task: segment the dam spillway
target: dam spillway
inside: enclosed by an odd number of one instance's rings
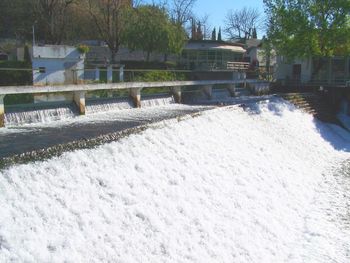
[[[156,262],[193,261],[286,262],[347,262],[349,258],[349,243],[348,196],[349,176],[348,165],[350,140],[349,135],[339,127],[317,121],[311,116],[296,109],[291,104],[270,98],[259,102],[246,103],[244,108],[237,106],[225,107],[203,112],[195,118],[190,117],[182,121],[168,120],[158,126],[93,149],[76,150],[49,160],[14,166],[0,171],[2,213],[0,217],[2,250],[0,257],[1,261],[51,261],[107,260]]]

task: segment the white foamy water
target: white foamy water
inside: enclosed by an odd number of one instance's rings
[[[156,96],[146,97],[141,100],[141,107],[145,107],[145,108],[149,107],[162,106],[171,104],[175,103],[174,99],[172,96],[168,96],[167,95],[163,96]]]
[[[52,106],[52,108],[40,109],[14,110],[5,114],[5,122],[6,126],[18,126],[30,124],[42,124],[60,121],[68,121],[79,116],[75,105],[71,104],[72,105],[60,106]],[[115,112],[123,110],[129,110],[134,108],[131,99],[115,99],[117,98],[108,100],[104,99],[92,101],[87,101],[86,108],[86,114],[97,114],[109,112]],[[148,108],[167,105],[174,104],[174,100],[172,96],[150,96],[142,99],[141,104],[142,108]]]
[[[132,135],[120,141],[89,150],[79,150],[48,161],[16,166],[0,172],[0,261],[41,262],[314,262],[350,262],[350,233],[340,218],[348,213],[345,200],[339,187],[333,187],[336,182],[333,173],[340,163],[349,157],[349,136],[337,127],[316,122],[308,115],[293,109],[290,105],[280,102],[265,102],[257,104],[246,112],[240,107],[225,108],[206,112],[194,119],[165,121],[155,129],[149,129],[139,134]]]
[[[32,123],[45,123],[59,120],[68,119],[72,118],[76,116],[76,112],[72,106],[62,106],[49,109],[43,109],[22,111],[14,112],[10,112],[5,114],[5,124],[9,126],[15,126]]]
[[[103,100],[94,102],[86,105],[86,110],[87,114],[96,113],[106,112],[111,111],[122,110],[129,109],[133,108],[132,101],[126,98],[127,99],[112,99],[103,101]]]

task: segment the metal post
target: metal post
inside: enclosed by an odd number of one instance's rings
[[[33,48],[35,45],[35,24],[33,24],[32,27],[33,41]]]

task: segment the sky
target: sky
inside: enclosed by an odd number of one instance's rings
[[[197,0],[196,4],[194,7],[194,13],[200,17],[205,15],[209,15],[209,24],[212,28],[215,27],[217,28],[220,27],[224,28],[224,20],[226,15],[229,10],[239,10],[245,7],[249,7],[258,9],[263,18],[264,15],[264,9],[263,0]],[[261,38],[264,32],[261,29],[258,33],[258,37]],[[153,0],[144,0],[145,3],[155,1]]]
[[[245,7],[249,7],[258,9],[262,16],[264,15],[264,11],[263,0],[197,0],[196,6],[194,8],[194,12],[200,16],[207,14],[209,15],[209,24],[213,27],[220,27],[218,26],[224,27],[224,20],[226,15],[229,10],[239,10]],[[258,37],[262,37],[262,32],[257,32],[261,35]]]

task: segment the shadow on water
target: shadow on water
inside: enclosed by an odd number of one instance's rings
[[[323,122],[315,118],[314,121],[315,128],[319,133],[325,141],[329,142],[335,150],[341,151],[350,152],[350,132],[340,126],[336,124]],[[292,112],[298,110],[294,105],[288,102],[277,96],[272,96],[268,99],[260,102],[246,103],[239,104],[243,109],[250,114],[254,115],[258,115],[263,114],[264,111],[268,111],[276,116],[283,117],[285,110]]]
[[[332,145],[335,150],[341,151],[350,152],[350,132],[339,126],[335,124],[329,123],[324,123],[316,119],[315,119],[314,123],[318,131],[322,137],[324,139]]]

